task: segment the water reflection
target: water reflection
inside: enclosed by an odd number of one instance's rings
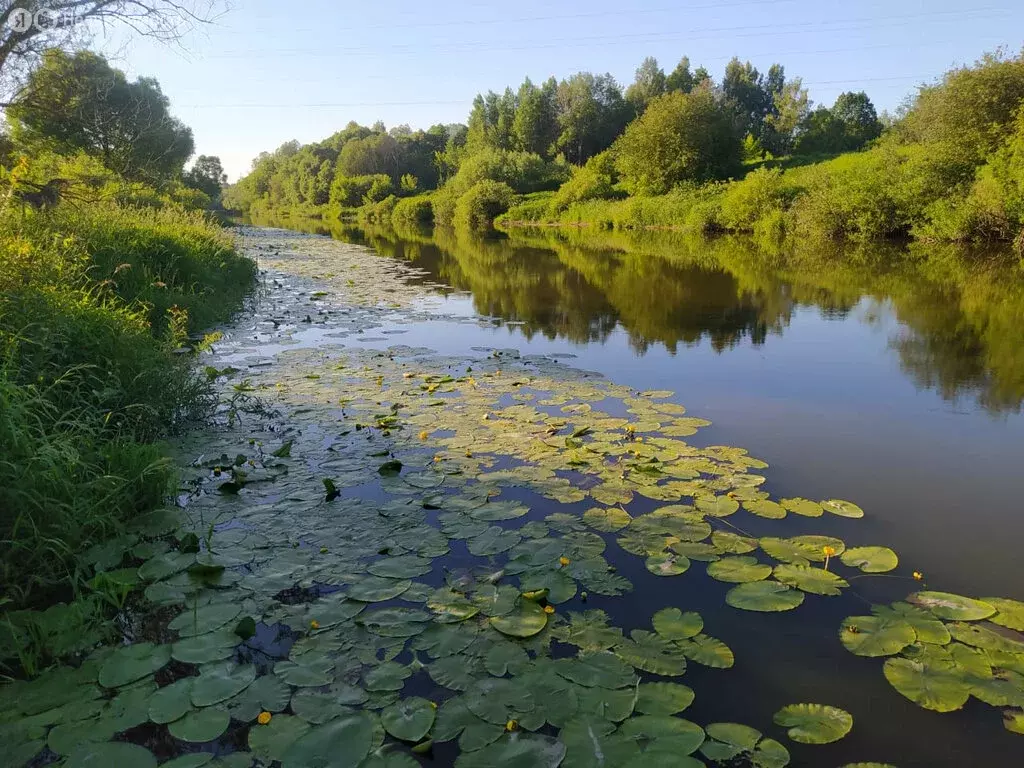
[[[467,232],[360,229],[340,222],[306,222],[305,228],[346,241],[365,243],[383,254],[415,263],[435,280],[471,293],[476,312],[519,323],[525,337],[565,338],[575,343],[600,342],[621,327],[638,356],[659,344],[675,355],[680,347],[707,341],[719,353],[746,342],[758,346],[783,333],[799,308],[814,308],[824,317],[842,320],[861,307],[858,317],[883,329],[904,373],[920,388],[934,390],[949,402],[969,397],[992,413],[1019,411],[1024,398],[1024,269],[1005,256],[914,244],[908,251],[894,245],[830,246],[803,247],[784,253],[767,253],[748,238],[692,239],[672,232],[630,233],[564,229],[518,231],[486,238]],[[295,222],[258,222],[299,229]]]

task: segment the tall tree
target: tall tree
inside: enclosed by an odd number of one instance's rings
[[[722,83],[722,92],[733,110],[737,123],[737,127],[741,134],[751,133],[755,138],[761,139],[765,119],[771,108],[771,100],[766,87],[764,79],[757,69],[749,62],[741,63],[738,58],[734,58],[727,64]]]
[[[685,93],[689,93],[696,86],[698,82],[694,74],[690,69],[690,61],[688,57],[684,56],[680,60],[673,72],[667,76],[665,85],[667,91],[677,91]]]
[[[88,43],[91,28],[121,24],[140,34],[168,43],[175,41],[198,25],[212,21],[228,6],[222,0],[0,0],[0,93],[12,101],[28,73],[38,62],[47,49],[77,50]],[[48,26],[32,23],[33,15],[41,10],[52,23]]]
[[[873,140],[881,135],[882,125],[878,117],[875,107],[865,92],[843,92],[837,99],[832,109],[833,115],[843,123],[849,149],[859,148],[868,142]]]
[[[21,144],[46,146],[61,152],[83,151],[100,159],[107,167],[129,179],[156,183],[177,175],[194,150],[192,131],[169,114],[169,102],[154,79],[141,77],[130,83],[121,71],[114,69],[101,57],[87,51],[69,55],[56,48],[45,53],[41,64],[31,75],[23,95],[7,110],[14,139]]]
[[[220,197],[223,187],[227,182],[227,177],[219,157],[215,156],[199,155],[193,166],[183,177],[186,184],[205,193],[211,198],[215,200]]]
[[[636,114],[641,114],[652,99],[663,94],[666,89],[666,75],[654,57],[646,57],[636,71],[634,82],[627,89],[625,93],[626,100],[633,108]]]
[[[539,88],[527,78],[521,86],[517,95],[517,107],[512,127],[513,139],[513,147],[521,151],[532,152],[545,157],[550,156],[551,150],[558,133],[556,100],[557,82],[552,77]]]
[[[801,79],[797,78],[783,84],[778,91],[773,91],[773,109],[766,119],[766,128],[761,143],[770,151],[776,154],[783,154],[791,151],[799,129],[804,124],[810,111],[810,102],[807,89],[803,88]]]
[[[598,75],[583,71],[559,83],[557,91],[558,117],[560,132],[555,145],[573,163],[582,164],[590,157],[609,147],[629,120],[631,110],[625,101],[618,85],[610,74]]]

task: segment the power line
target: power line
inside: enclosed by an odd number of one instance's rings
[[[490,41],[474,41],[459,45],[446,44],[433,46],[414,43],[383,45],[376,44],[321,50],[307,48],[267,49],[258,53],[277,56],[294,55],[317,57],[353,54],[368,55],[377,57],[394,55],[404,52],[419,55],[425,52],[440,53],[453,53],[540,50],[554,48],[589,46],[595,43],[614,44],[645,42],[654,40],[692,37],[696,32],[706,36],[724,33],[747,33],[733,35],[737,37],[762,36],[774,30],[784,30],[775,34],[796,34],[826,27],[834,27],[821,31],[832,32],[857,30],[863,25],[874,27],[880,22],[912,23],[927,19],[944,20],[966,15],[981,19],[985,13],[999,15],[1013,12],[1004,8],[985,8],[966,11],[944,11],[893,16],[777,24],[695,28],[679,32],[652,32],[574,37],[549,40],[542,43],[513,46],[494,46]],[[209,59],[226,59],[252,56],[253,50],[227,51],[205,57]]]

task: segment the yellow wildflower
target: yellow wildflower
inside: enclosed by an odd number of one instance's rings
[[[827,557],[832,557],[836,555],[836,549],[831,546],[824,546],[822,550],[824,555]]]
[[[517,729],[518,725],[517,721],[513,719],[509,719],[505,725],[506,731],[511,732]]]
[[[563,556],[558,559],[560,560],[559,561],[560,565],[564,567],[569,565],[572,561],[570,559],[564,556]]]
[[[543,609],[545,613],[550,615],[551,614],[555,613],[555,609],[554,606],[550,605],[546,605]]]
[[[310,625],[311,629],[315,630],[320,628],[320,625],[318,621],[314,620],[313,619],[310,623]]]
[[[269,724],[272,718],[271,712],[263,711],[258,715],[257,722],[261,725],[265,725]]]
[[[420,432],[418,436],[420,440],[426,440],[429,436],[429,432],[425,430]]]

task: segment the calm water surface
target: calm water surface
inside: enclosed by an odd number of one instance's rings
[[[413,326],[388,342],[427,346],[447,354],[473,347],[515,347],[524,353],[565,354],[571,364],[639,389],[672,389],[691,415],[714,421],[694,441],[743,447],[770,464],[765,487],[774,497],[849,498],[867,510],[855,543],[879,543],[896,549],[904,566],[924,572],[929,588],[976,596],[1024,597],[1020,550],[1024,527],[1024,270],[1003,260],[921,249],[896,262],[876,246],[842,255],[809,254],[778,261],[742,241],[725,239],[695,244],[669,234],[638,236],[527,231],[489,240],[445,232],[396,234],[336,226],[321,233],[370,246],[386,257],[410,261],[446,288],[428,301],[442,313],[491,317],[491,328],[440,320]],[[858,718],[850,736],[827,747],[791,746],[795,765],[838,766],[850,760],[876,760],[902,766],[1024,766],[1024,738],[1004,731],[998,711],[972,699],[963,712],[942,716],[910,704],[884,681],[881,660],[853,657],[835,637],[844,616],[869,613],[870,603],[902,599],[914,586],[903,579],[874,578],[856,582],[844,597],[816,600],[814,610],[795,615],[752,614],[725,608],[702,569],[692,569],[683,580],[652,578],[638,558],[622,558],[621,572],[638,586],[628,602],[639,626],[672,601],[714,617],[715,632],[736,651],[737,667],[728,674],[691,665],[686,679],[700,694],[687,716],[701,723],[738,718],[764,730],[779,702],[818,701],[844,707]],[[789,533],[843,534],[829,517],[808,521],[790,517]]]

